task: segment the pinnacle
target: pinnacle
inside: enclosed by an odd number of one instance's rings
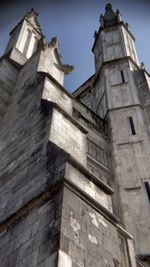
[[[38,11],[37,13],[33,7],[32,6],[29,12],[27,12],[27,15],[31,14],[34,15],[38,16]]]
[[[106,4],[105,9],[106,11],[110,9],[112,9],[112,4],[110,2]]]

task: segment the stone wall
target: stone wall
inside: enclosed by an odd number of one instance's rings
[[[79,129],[74,123],[65,116],[59,111],[59,110],[55,109],[53,111],[51,129],[50,128],[49,140],[58,145],[58,146],[66,151],[81,162],[82,164],[86,166],[86,134]]]
[[[135,82],[137,86],[138,94],[143,108],[145,119],[145,120],[147,127],[149,135],[150,135],[150,127],[149,123],[150,119],[150,84],[149,79],[150,79],[148,75],[142,70],[136,70],[138,71],[134,71],[134,74]]]
[[[47,119],[42,112],[41,103],[41,93],[42,87],[41,85],[43,78],[38,76],[36,82],[29,85],[24,85],[20,90],[22,93],[18,99],[16,96],[16,102],[12,103],[13,109],[15,105],[15,110],[9,122],[7,121],[2,125],[1,132],[1,151],[0,182],[1,186],[0,190],[1,194],[1,221],[2,221],[15,212],[23,205],[44,189],[44,185],[46,182],[44,167],[46,163],[46,153],[47,153],[45,145],[48,141],[47,131],[50,125],[47,125]]]
[[[13,64],[6,59],[5,58],[1,58],[0,63],[0,119],[1,121],[9,105],[11,98],[12,94],[14,93],[14,89],[17,76],[18,72],[18,69],[12,65]]]
[[[58,193],[45,203],[44,202],[40,205],[35,203],[33,209],[28,211],[28,208],[23,216],[19,219],[7,229],[0,233],[0,266],[3,267],[28,267],[26,266],[35,267],[46,267],[50,266],[50,257],[58,248],[59,241],[60,223],[61,218],[62,196],[62,191],[58,192]]]
[[[143,255],[148,254],[150,241],[148,231],[149,233],[149,202],[147,194],[145,187],[144,182],[149,181],[150,165],[149,160],[150,156],[149,147],[149,140],[145,129],[143,116],[142,111],[140,107],[133,107],[128,109],[112,111],[114,112],[108,115],[111,116],[111,123],[110,123],[112,138],[111,140],[113,149],[112,154],[112,160],[115,178],[116,182],[115,185],[120,203],[121,211],[120,216],[122,223],[126,225],[128,231],[134,236],[135,244],[136,251],[137,255]],[[132,113],[136,129],[136,134],[132,135],[130,127],[127,120]],[[146,237],[147,242],[144,241]]]
[[[64,251],[70,257],[72,264],[68,265],[63,265],[69,267],[81,267],[85,266],[88,267],[92,266],[96,267],[101,266],[112,266],[110,267],[118,266],[123,267],[128,266],[127,259],[123,254],[124,262],[121,261],[121,253],[119,249],[118,250],[120,241],[118,233],[116,229],[112,223],[105,218],[96,210],[83,200],[74,193],[70,191],[66,188],[64,191],[63,206],[61,228],[61,232],[60,249]]]
[[[56,83],[49,78],[47,76],[45,79],[43,92],[42,97],[42,99],[47,99],[45,100],[51,101],[58,104],[61,107],[70,114],[72,113],[73,99],[72,95],[70,94],[69,96],[69,92],[65,92],[65,91],[60,84],[56,85]]]

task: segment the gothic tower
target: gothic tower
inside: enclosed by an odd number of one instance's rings
[[[101,25],[99,31],[95,33],[95,41],[93,47],[93,51],[95,58],[95,74],[71,95],[63,86],[64,76],[73,70],[73,66],[65,65],[62,61],[59,42],[55,36],[49,43],[43,34],[38,21],[38,15],[32,8],[11,32],[9,41],[4,54],[0,60],[0,207],[0,267],[85,267],[132,267],[149,266],[150,245],[149,234],[149,180],[150,175],[149,152],[150,133],[149,122],[150,97],[149,88],[150,81],[148,73],[144,69],[140,68],[134,44],[134,38],[127,24],[122,21],[119,11],[114,12],[111,5],[107,3],[105,15],[100,17]]]
[[[84,89],[81,93],[81,88],[75,92],[75,96],[88,105],[102,118],[107,122],[111,145],[111,149],[114,180],[116,195],[116,201],[120,205],[115,204],[115,213],[120,219],[125,228],[134,236],[134,243],[137,257],[149,263],[150,251],[150,212],[149,208],[150,198],[150,141],[149,137],[150,95],[150,77],[142,65],[140,67],[135,47],[135,39],[128,24],[123,22],[119,10],[113,11],[111,4],[107,4],[105,14],[100,16],[100,27],[98,33],[95,31],[95,41],[92,49],[95,57],[95,67],[96,71],[89,89]]]

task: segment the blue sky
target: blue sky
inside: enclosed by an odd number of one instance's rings
[[[11,30],[32,6],[36,9],[39,14],[39,21],[44,32],[49,42],[52,37],[56,36],[60,39],[61,52],[64,63],[66,64],[75,65],[75,70],[72,74],[65,77],[65,86],[70,92],[77,88],[94,73],[94,59],[93,54],[91,51],[94,40],[93,36],[95,30],[98,30],[99,26],[99,15],[105,11],[105,6],[108,1],[102,0],[49,0],[31,0],[21,1],[5,1],[2,5],[0,11],[0,56],[2,55],[7,43],[9,37],[9,33]],[[134,1],[124,0],[126,1],[114,0],[110,3],[112,3],[114,10],[119,9],[122,14],[123,19],[128,22],[136,39],[136,47],[140,62],[143,61],[148,72],[150,72],[150,34],[149,30],[150,26],[150,1],[138,0]]]

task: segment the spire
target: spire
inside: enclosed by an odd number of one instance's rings
[[[112,26],[120,22],[121,20],[121,15],[118,9],[115,13],[112,7],[112,4],[111,3],[107,3],[105,7],[105,12],[104,17],[102,14],[100,17],[101,28],[108,27]]]
[[[112,11],[112,4],[111,3],[107,3],[105,7],[106,12],[107,11],[111,9]]]
[[[33,7],[26,13],[26,14],[19,22],[12,30],[10,33],[10,35],[14,32],[19,25],[23,23],[24,20],[27,20],[36,30],[40,35],[43,35],[40,25],[38,21],[38,14]]]
[[[31,12],[38,16],[38,14],[34,9],[32,6],[30,13]]]
[[[43,35],[42,32],[40,25],[38,21],[38,13],[34,10],[33,6],[30,11],[25,15],[25,17],[32,25],[37,31],[40,35]]]

